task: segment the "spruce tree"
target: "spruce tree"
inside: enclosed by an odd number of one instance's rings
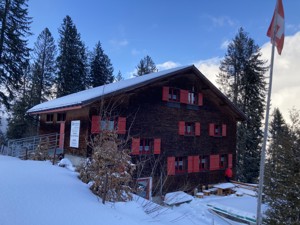
[[[31,18],[28,17],[28,11],[27,0],[4,0],[0,2],[0,84],[1,88],[0,93],[0,103],[6,105],[4,106],[9,107],[9,103],[14,97],[14,91],[20,87],[20,81],[23,74],[24,70],[28,65],[29,53],[29,49],[27,46],[27,42],[26,37],[30,35],[29,26],[31,22]]]
[[[114,70],[109,58],[104,52],[99,41],[96,45],[92,53],[92,55],[90,65],[90,72],[91,86],[94,87],[100,86],[105,84],[112,83],[114,79],[113,72]]]
[[[25,137],[35,135],[37,130],[37,121],[31,116],[26,113],[29,108],[32,107],[32,97],[30,84],[31,82],[29,77],[30,70],[28,66],[28,69],[24,71],[24,75],[22,78],[22,88],[17,92],[15,92],[15,99],[9,112],[8,124],[7,129],[7,137],[10,139],[16,139]]]
[[[237,136],[237,176],[239,180],[246,182],[254,182],[259,174],[259,167],[262,136],[262,121],[264,114],[266,84],[264,74],[268,68],[265,65],[266,62],[260,59],[261,55],[259,46],[255,44],[254,40],[241,28],[240,27],[238,33],[228,47],[224,60],[221,61],[220,70],[217,81],[220,85],[222,90],[233,102],[237,106],[246,114],[247,120],[242,122],[238,125]]]
[[[32,100],[32,104],[33,106],[49,99],[52,93],[54,87],[55,79],[55,65],[56,47],[54,39],[51,34],[48,28],[45,28],[38,37],[33,50],[33,57],[34,61],[32,71],[32,86],[31,90]]]
[[[59,55],[57,58],[57,70],[58,75],[57,80],[57,97],[59,97],[77,92],[86,89],[87,85],[87,61],[86,50],[85,46],[81,40],[80,35],[77,31],[77,29],[72,20],[70,16],[66,16],[63,21],[63,23],[59,31],[60,36],[59,43]]]
[[[300,127],[299,120],[300,122],[299,112],[295,111],[291,113],[292,126],[287,126],[281,114],[276,108],[270,126],[270,130],[271,138],[268,153],[269,157],[266,166],[266,171],[265,188],[264,192],[266,195],[266,202],[268,207],[264,221],[264,224],[280,225],[281,224],[293,224],[293,225],[300,224],[300,202],[299,198],[300,192],[300,145]]]
[[[115,82],[119,81],[124,80],[123,76],[122,75],[121,71],[120,70],[115,78]]]
[[[157,70],[156,66],[151,57],[147,55],[148,56],[146,56],[142,59],[140,61],[136,68],[137,70],[137,75],[135,76],[140,76],[151,73],[156,72],[157,72]]]

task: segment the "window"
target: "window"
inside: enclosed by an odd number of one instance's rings
[[[140,154],[149,154],[153,153],[153,139],[140,139],[140,143],[139,150]]]
[[[169,88],[169,101],[173,101],[178,102],[180,101],[180,90],[178,89],[173,88]]]
[[[209,168],[209,156],[202,156],[201,158],[200,156],[199,163],[199,167],[200,171],[203,170],[208,170]]]
[[[46,117],[46,122],[51,123],[49,122],[53,122],[53,114],[47,114]]]
[[[188,104],[195,104],[196,105],[198,103],[197,98],[197,94],[193,92],[189,92],[188,95]]]
[[[220,156],[220,168],[227,168],[228,160],[228,158],[226,154],[224,154]]]
[[[57,113],[57,122],[62,122],[66,120],[66,113]]]
[[[194,135],[195,133],[195,123],[186,122],[185,125],[185,135]]]
[[[175,157],[175,173],[177,174],[186,173],[187,171],[187,157]]]
[[[191,122],[179,121],[178,126],[179,127],[178,132],[179,135],[185,135],[200,136],[201,129],[200,128],[200,123],[198,122]]]
[[[139,138],[132,138],[132,143],[131,150],[132,148],[131,154],[134,155],[153,154],[155,154],[156,155],[161,153],[161,139],[159,138],[152,139],[146,138],[142,138],[142,139],[138,137]]]
[[[227,128],[226,124],[218,124],[210,123],[209,126],[209,134],[210,136],[219,137],[223,137],[221,136],[225,137],[227,134]]]
[[[110,131],[114,131],[117,125],[117,121],[112,119],[108,120],[101,120],[100,125],[100,129],[103,130]]]

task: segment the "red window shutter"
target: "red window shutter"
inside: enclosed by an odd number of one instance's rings
[[[210,155],[210,170],[218,170],[220,167],[220,156],[218,155]]]
[[[175,175],[175,157],[168,157],[167,160],[167,175]]]
[[[164,86],[162,92],[162,100],[165,101],[169,101],[169,87]]]
[[[140,138],[132,138],[132,150],[131,154],[134,155],[139,155],[140,140]]]
[[[226,136],[227,134],[227,128],[226,124],[222,124],[222,136]]]
[[[160,154],[161,152],[161,139],[154,139],[154,154]]]
[[[193,170],[194,168],[193,172],[199,172],[199,156],[193,156]]]
[[[185,133],[185,122],[183,121],[179,121],[179,135],[184,135]]]
[[[198,93],[198,104],[199,106],[203,106],[203,94],[202,93]]]
[[[232,168],[232,154],[228,154],[228,167],[231,168]]]
[[[99,133],[100,131],[100,116],[92,116],[91,132],[92,134]]]
[[[209,126],[209,136],[215,136],[215,124],[214,123],[210,123]]]
[[[195,124],[195,134],[196,136],[200,136],[200,124],[201,123],[197,122]]]
[[[190,173],[194,172],[194,170],[193,165],[194,167],[193,162],[193,156],[188,156],[188,173]]]
[[[126,132],[126,117],[118,117],[118,128],[117,133],[120,134],[125,134]]]
[[[190,93],[186,90],[180,90],[180,102],[186,104],[188,103],[188,93]]]

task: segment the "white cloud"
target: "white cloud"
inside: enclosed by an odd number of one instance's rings
[[[159,64],[156,65],[156,66],[158,70],[159,71],[160,71],[173,68],[181,66],[181,64],[171,61],[169,61]]]
[[[300,65],[299,61],[300,55],[300,32],[299,32],[291,36],[286,36],[282,53],[282,56],[278,55],[276,50],[274,62],[273,78],[272,87],[272,98],[271,102],[272,108],[277,107],[283,114],[286,121],[289,121],[289,115],[288,111],[294,107],[298,110],[300,110],[300,102],[298,99],[300,96]],[[271,53],[271,43],[266,43],[262,48],[263,59],[270,61]],[[269,71],[267,75],[269,77]]]
[[[129,43],[126,39],[122,40],[119,40],[113,39],[108,42],[113,46],[113,47],[118,48],[127,46]]]
[[[205,60],[201,60],[196,62],[194,62],[194,64],[200,71],[201,72],[216,86],[217,86],[216,81],[216,76],[219,72],[219,67],[221,59],[222,58],[216,57],[214,58],[209,59]]]
[[[225,40],[221,45],[220,49],[221,48],[223,50],[227,50],[228,46],[231,42],[230,40]]]
[[[206,16],[212,21],[214,26],[222,27],[226,25],[228,25],[232,27],[233,27],[238,23],[230,18],[231,17],[225,16],[216,17],[209,15]]]
[[[300,65],[299,61],[300,57],[300,32],[299,32],[291,36],[286,36],[283,50],[281,56],[278,55],[276,51],[275,55],[272,88],[271,112],[273,111],[274,107],[278,107],[282,113],[286,121],[289,122],[289,112],[293,107],[300,111],[300,102],[298,99],[300,96]],[[220,62],[223,58],[216,57],[210,59],[194,62],[195,66],[215,85],[218,87],[216,83],[216,76],[219,72],[219,68]],[[262,55],[262,59],[270,61],[271,53],[271,44],[266,42],[261,48]],[[265,76],[269,77],[269,70]]]

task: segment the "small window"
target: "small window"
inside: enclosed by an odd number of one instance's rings
[[[222,126],[218,124],[215,124],[214,132],[214,136],[222,136]]]
[[[62,122],[66,120],[66,113],[57,113],[57,122]]]
[[[169,88],[169,101],[173,101],[178,102],[180,101],[180,90],[178,89],[173,88]]]
[[[101,132],[102,131],[114,131],[117,127],[117,121],[115,120],[109,119],[111,120],[101,120],[100,125]]]
[[[200,160],[199,165],[200,172],[202,170],[208,170],[209,168],[209,157],[207,156],[202,156],[201,158],[200,156],[199,162]]]
[[[46,117],[46,122],[50,123],[53,122],[53,114],[47,114]]]
[[[149,154],[153,153],[153,139],[142,139],[140,140],[140,144],[139,151],[140,149],[140,154]]]
[[[186,122],[185,125],[185,134],[188,135],[194,135],[195,133],[195,123]]]
[[[187,171],[187,157],[175,157],[175,173],[177,174],[186,173]]]
[[[220,156],[220,168],[227,168],[228,162],[228,158],[226,154],[224,154]]]
[[[196,105],[198,102],[197,98],[197,94],[193,92],[189,92],[188,95],[188,104],[191,104]]]

